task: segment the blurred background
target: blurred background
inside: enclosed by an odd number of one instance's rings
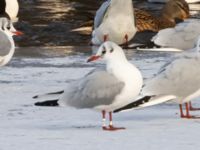
[[[104,0],[19,0],[20,9],[18,14],[19,20],[15,25],[17,29],[19,29],[26,34],[21,37],[16,39],[16,44],[19,46],[64,46],[68,45],[72,46],[76,45],[83,46],[88,44],[90,40],[91,35],[82,35],[76,32],[72,32],[72,30],[83,26],[93,20],[96,11]],[[135,7],[150,11],[154,14],[162,8],[163,4],[147,3],[146,0],[134,0],[134,7]],[[199,4],[195,4],[196,7]]]

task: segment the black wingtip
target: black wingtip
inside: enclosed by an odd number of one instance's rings
[[[146,96],[140,99],[125,106],[121,108],[117,109],[112,112],[116,113],[127,109],[130,109],[138,107],[143,104],[148,102],[151,98],[153,96]]]
[[[59,104],[58,105],[58,100],[47,100],[49,101],[37,102],[33,105],[38,106],[58,106]]]
[[[38,97],[38,95],[32,97],[33,99],[37,99]]]

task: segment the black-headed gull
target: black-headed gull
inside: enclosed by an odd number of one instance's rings
[[[196,98],[200,97],[200,67],[199,69],[200,61],[200,38],[199,36],[196,46],[195,51],[197,52],[189,53],[185,53],[177,58],[173,61],[164,65],[156,76],[146,82],[144,87],[142,91],[143,95],[153,95],[158,96],[162,95],[169,96],[171,95],[173,100],[178,103],[179,103],[180,109],[180,114],[181,118],[198,118],[190,115],[189,111],[192,110],[196,110],[191,105],[190,101]],[[115,111],[120,111],[134,108],[134,105],[130,104],[128,104],[128,105],[117,110]],[[184,114],[182,106],[182,104],[185,104],[186,110],[186,114]]]
[[[193,48],[195,42],[200,34],[200,27],[199,29],[200,24],[200,20],[196,19],[188,19],[183,22],[178,24],[173,28],[169,28],[161,30],[152,38],[152,41],[157,45],[164,47],[169,47],[181,49],[185,50]]]
[[[0,40],[1,38],[0,43],[0,66],[4,66],[5,65],[9,62],[13,55],[15,50],[15,46],[14,41],[12,37],[14,35],[21,35],[21,32],[17,31],[14,29],[10,29],[12,25],[11,21],[6,18],[0,18]],[[8,29],[9,27],[9,31]]]
[[[136,32],[135,21],[134,17],[132,0],[109,0],[105,2],[101,5],[101,6],[96,13],[96,15],[94,21],[94,30],[93,30],[91,43],[94,45],[99,45],[103,43],[103,42],[107,40],[112,41],[118,44],[128,43],[127,42],[132,39]]]
[[[0,5],[0,13],[1,17],[10,17],[8,18],[12,20],[12,22],[16,22],[17,21],[17,17],[19,9],[19,7],[18,0],[1,0]]]
[[[56,105],[58,104],[62,106],[71,106],[80,109],[94,109],[102,112],[103,120],[103,124],[102,128],[105,130],[112,130],[125,129],[123,128],[117,128],[113,126],[112,121],[112,111],[133,101],[137,97],[140,92],[143,83],[143,79],[141,74],[139,70],[132,64],[128,61],[122,49],[116,44],[112,42],[108,41],[101,45],[96,54],[97,55],[91,56],[88,60],[88,62],[94,61],[99,59],[103,59],[106,63],[106,68],[102,70],[95,70],[90,72],[82,78],[76,81],[71,82],[64,91],[64,93],[60,92],[62,94],[60,99],[57,101],[51,101],[39,102],[35,104],[41,106],[48,106]],[[107,128],[105,122],[105,117],[106,113],[109,113],[110,124]]]

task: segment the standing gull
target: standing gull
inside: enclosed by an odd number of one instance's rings
[[[143,95],[157,95],[155,96],[164,95],[172,95],[175,97],[173,98],[175,102],[179,103],[180,111],[180,117],[183,118],[198,118],[198,117],[190,115],[190,110],[199,110],[194,108],[193,108],[190,101],[196,98],[200,97],[200,67],[199,69],[200,61],[200,36],[196,44],[195,52],[186,53],[177,58],[173,61],[163,66],[157,75],[148,81],[146,83],[142,91]],[[135,105],[129,104],[128,105],[114,111],[116,112],[128,109],[133,109]],[[182,104],[185,104],[186,109],[186,113],[184,115],[183,108]]]
[[[94,45],[99,45],[103,43],[103,42],[107,40],[112,41],[118,44],[128,43],[127,42],[132,39],[136,32],[135,21],[134,17],[132,0],[109,0],[105,2],[101,5],[101,6],[96,13],[96,15],[94,21],[94,30],[93,30],[91,43]]]
[[[112,121],[112,111],[131,102],[135,98],[139,95],[143,82],[142,76],[139,70],[132,64],[127,60],[125,55],[123,51],[119,46],[112,42],[108,41],[101,45],[96,54],[97,55],[91,56],[88,60],[88,62],[94,61],[98,59],[103,59],[106,63],[106,69],[102,70],[96,70],[92,71],[85,76],[79,80],[71,82],[68,86],[64,91],[64,93],[60,92],[62,94],[59,100],[55,101],[51,101],[39,102],[35,105],[44,106],[60,105],[63,106],[71,106],[80,109],[94,109],[102,112],[103,122],[103,127],[102,125],[103,130],[111,130],[125,129],[123,128],[118,128],[113,126]],[[106,126],[105,121],[106,113],[109,113],[109,118],[110,122],[108,127]]]
[[[78,80],[70,82],[70,83],[65,90],[41,96],[36,96],[32,98],[43,98],[48,97],[47,99],[51,98],[55,99],[55,96],[59,96],[59,99],[57,100],[51,100],[40,102],[35,103],[36,106],[71,106],[80,109],[92,109],[97,110],[102,112],[103,124],[102,126],[103,130],[107,130],[111,131],[115,130],[124,129],[126,128],[118,128],[113,126],[112,119],[112,114],[113,110],[117,109],[131,102],[138,108],[152,105],[161,103],[165,100],[158,99],[152,102],[148,100],[152,97],[145,97],[140,99],[136,99],[141,90],[143,82],[142,76],[139,70],[132,64],[127,60],[125,55],[122,49],[116,44],[112,42],[108,41],[101,45],[96,54],[88,59],[88,62],[94,61],[98,59],[103,59],[106,63],[106,69],[102,70],[95,70],[90,72],[82,78]],[[109,126],[106,126],[105,120],[106,116],[106,113],[109,113]]]

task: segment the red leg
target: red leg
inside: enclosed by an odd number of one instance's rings
[[[124,42],[126,47],[128,47],[128,35],[127,34],[124,36],[125,42]]]
[[[189,107],[188,103],[185,103],[186,113],[186,118],[190,118]]]
[[[115,127],[113,126],[112,117],[112,112],[109,112],[109,121],[110,119],[109,126],[108,127],[104,127],[103,130],[112,131],[122,130],[126,128],[120,127]]]
[[[106,128],[106,113],[103,109],[102,114],[102,129],[105,130]]]
[[[126,33],[125,37],[125,41],[128,46],[128,35]]]
[[[194,108],[192,105],[191,100],[189,103],[189,110],[192,111],[196,111],[200,110],[200,108]]]
[[[200,117],[190,115],[189,110],[190,112],[189,105],[188,103],[185,103],[186,111],[186,115],[183,115],[182,118],[193,119],[199,119]]]
[[[112,112],[109,112],[109,119],[110,123],[109,121],[109,127],[113,127],[112,116]]]
[[[108,34],[104,35],[103,38],[104,42],[107,41],[108,41]]]
[[[179,104],[180,113],[180,117],[183,118],[184,118],[183,110],[182,105],[183,104]]]

